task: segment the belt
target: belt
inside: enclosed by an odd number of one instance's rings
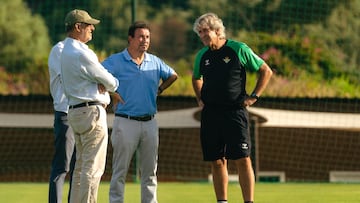
[[[104,107],[105,109],[105,104],[101,103],[97,101],[89,101],[91,102],[86,102],[74,105],[70,105],[69,108],[71,109],[83,107],[87,106],[100,105]]]
[[[142,121],[148,121],[153,119],[154,117],[154,115],[137,116],[131,116],[124,114],[120,114],[116,113],[115,116],[120,117],[126,118],[131,120]]]

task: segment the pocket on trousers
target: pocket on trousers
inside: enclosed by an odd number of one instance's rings
[[[69,111],[68,117],[70,124],[76,134],[83,134],[89,132],[95,128],[99,117],[100,112],[97,106],[90,106],[92,107],[88,107],[80,108]]]

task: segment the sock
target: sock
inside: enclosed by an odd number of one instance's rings
[[[218,200],[217,203],[228,203],[227,200]]]
[[[253,201],[246,201],[243,203],[253,203]]]

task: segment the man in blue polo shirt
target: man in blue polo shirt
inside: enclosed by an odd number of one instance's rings
[[[146,203],[157,203],[157,198],[156,194],[157,186],[157,168],[159,135],[157,123],[154,117],[157,111],[156,97],[172,84],[177,78],[176,72],[159,58],[157,56],[147,53],[150,43],[150,28],[145,22],[135,22],[129,27],[128,34],[128,47],[121,52],[110,56],[102,63],[105,68],[119,80],[120,85],[116,92],[112,95],[114,103],[115,118],[113,124],[113,128],[111,136],[111,141],[113,149],[112,174],[109,199],[110,203],[117,202],[115,203],[124,202],[124,190],[127,173],[133,155],[137,150],[140,160],[141,182],[141,202]]]

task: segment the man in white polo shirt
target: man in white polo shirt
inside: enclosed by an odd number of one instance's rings
[[[48,62],[50,81],[50,92],[53,99],[54,117],[54,153],[51,166],[51,170],[49,184],[48,203],[61,203],[63,198],[63,188],[67,173],[70,177],[69,184],[71,187],[72,179],[72,175],[75,163],[75,143],[73,131],[69,126],[67,118],[68,108],[68,100],[65,95],[60,77],[61,69],[60,58],[64,45],[64,41],[60,41],[55,45],[54,45],[49,54]],[[70,200],[71,192],[70,187],[68,195],[68,200]]]
[[[105,169],[106,156],[108,140],[108,130],[105,107],[110,103],[110,99],[108,91],[113,92],[117,89],[119,83],[100,63],[96,54],[85,44],[92,39],[92,34],[95,29],[94,25],[99,23],[100,21],[91,17],[86,11],[76,9],[69,12],[65,19],[65,25],[68,36],[65,40],[64,47],[61,57],[61,75],[65,93],[69,102],[68,120],[74,132],[76,149],[76,161],[73,176],[70,202],[75,203],[90,203],[97,202],[97,197],[98,189],[101,177]]]

